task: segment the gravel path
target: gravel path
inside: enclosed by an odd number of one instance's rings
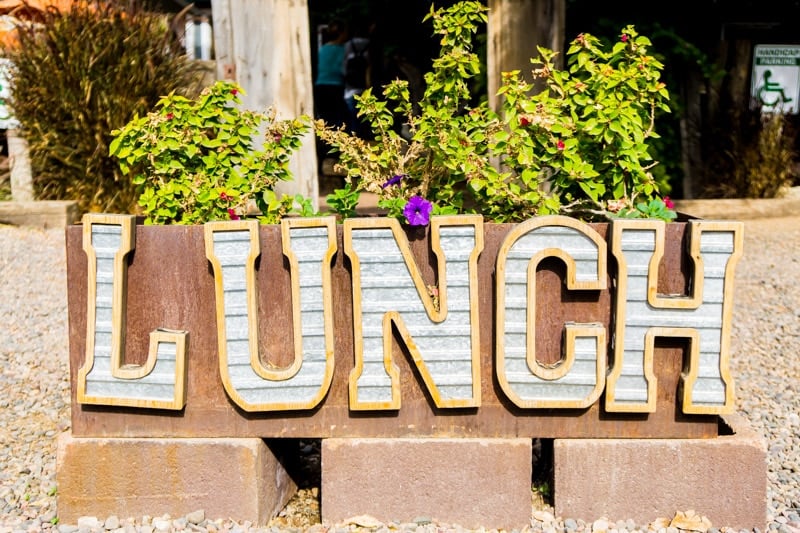
[[[258,529],[249,524],[206,520],[201,511],[184,517],[116,517],[82,518],[78,524],[58,524],[56,509],[55,436],[69,427],[69,385],[68,381],[64,229],[41,230],[0,226],[0,482],[0,533],[52,531],[58,533],[117,531],[127,533],[159,533],[178,530],[241,533]],[[745,221],[745,255],[738,267],[732,350],[739,411],[750,420],[755,429],[767,439],[769,448],[769,529],[787,533],[800,533],[800,396],[797,383],[800,373],[800,217]],[[317,488],[304,489],[264,531],[350,531],[361,528],[380,531],[446,531],[438,524],[319,524]],[[669,518],[649,524],[636,524],[631,521],[607,524],[599,517],[594,524],[552,515],[552,508],[532,509],[531,530],[552,532],[606,530],[610,533],[639,530],[677,533],[677,528],[669,527]],[[712,533],[728,531],[724,524],[713,524]]]

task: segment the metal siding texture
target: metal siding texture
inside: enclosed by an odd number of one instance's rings
[[[310,402],[317,396],[324,383],[326,353],[324,339],[325,332],[322,326],[322,262],[329,245],[326,228],[292,228],[292,249],[299,263],[300,280],[300,301],[298,302],[303,323],[301,352],[303,361],[298,372],[287,380],[266,380],[256,372],[251,364],[252,350],[249,341],[251,332],[247,310],[248,290],[256,291],[258,287],[247,287],[247,260],[251,253],[250,231],[214,231],[214,254],[220,263],[224,296],[224,310],[226,337],[225,342],[228,358],[228,368],[231,384],[240,396],[247,402],[254,405],[284,404]],[[273,335],[282,333],[273,330]]]
[[[360,266],[360,277],[364,366],[357,385],[358,402],[388,402],[392,400],[392,382],[384,367],[383,328],[384,315],[390,311],[398,312],[405,327],[413,338],[413,342],[442,399],[469,399],[472,395],[472,354],[468,262],[475,244],[474,233],[462,228],[442,228],[441,245],[447,259],[446,265],[448,314],[444,322],[436,323],[429,317],[421,299],[430,297],[419,294],[413,282],[411,273],[389,228],[376,229],[357,229],[352,232],[352,241]],[[442,357],[446,357],[446,364],[437,364]]]
[[[92,229],[92,247],[96,256],[96,284],[93,367],[86,375],[86,395],[91,397],[164,402],[171,402],[175,396],[176,356],[176,347],[175,343],[159,342],[156,363],[151,372],[146,376],[136,379],[123,379],[112,376],[112,344],[113,288],[114,276],[114,257],[119,252],[122,242],[122,230],[120,226],[108,224],[93,224]]]
[[[522,401],[549,402],[579,401],[590,396],[598,385],[597,374],[597,348],[596,339],[592,337],[578,337],[575,353],[575,361],[565,376],[554,380],[544,379],[534,374],[528,364],[528,331],[532,331],[537,325],[528,323],[529,266],[532,258],[554,248],[563,250],[574,262],[575,276],[578,281],[597,281],[598,248],[596,244],[584,234],[574,228],[545,226],[536,228],[519,238],[510,248],[507,256],[505,275],[505,322],[500,325],[503,329],[505,353],[497,354],[505,360],[507,381]],[[558,364],[567,364],[562,360]]]

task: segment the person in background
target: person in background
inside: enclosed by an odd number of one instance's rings
[[[343,98],[345,88],[343,67],[345,54],[345,45],[348,36],[344,23],[335,19],[322,29],[322,45],[318,48],[317,69],[314,87],[314,110],[315,118],[324,120],[328,125],[339,127],[347,124],[347,109]],[[318,157],[322,162],[330,147],[318,141],[317,149]]]
[[[361,94],[371,83],[372,59],[371,55],[370,38],[362,28],[358,28],[354,36],[346,42],[344,53],[344,99],[347,109],[347,127],[350,132],[364,139],[367,133],[367,128],[357,116],[357,112],[355,96]]]

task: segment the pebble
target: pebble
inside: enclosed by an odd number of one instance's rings
[[[369,529],[350,524],[293,523],[291,513],[282,512],[281,521],[263,525],[209,518],[201,508],[181,517],[80,517],[75,525],[57,522],[55,462],[57,435],[70,428],[65,256],[63,227],[45,230],[0,225],[0,423],[0,533],[171,533],[175,531],[195,531],[199,533],[254,533],[386,531],[430,533],[469,531],[456,525],[441,524],[422,515],[412,522],[396,524],[371,523]],[[800,533],[800,395],[794,381],[800,373],[800,216],[745,220],[744,255],[737,266],[731,350],[732,375],[736,381],[737,411],[748,419],[754,430],[765,438],[768,448],[768,531]],[[552,507],[532,509],[531,524],[525,531],[634,533],[639,532],[681,533],[669,524],[680,510],[645,525],[623,517],[594,517],[590,520],[554,516]],[[713,523],[707,533],[762,533],[758,529],[748,532]],[[305,497],[317,499],[319,490],[315,487]]]

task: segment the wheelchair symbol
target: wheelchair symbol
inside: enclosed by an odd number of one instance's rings
[[[783,89],[778,82],[773,82],[769,81],[772,76],[771,70],[766,70],[763,74],[763,85],[758,88],[757,93],[757,97],[762,106],[767,107],[774,107],[781,104],[791,102],[793,99],[786,96]]]

